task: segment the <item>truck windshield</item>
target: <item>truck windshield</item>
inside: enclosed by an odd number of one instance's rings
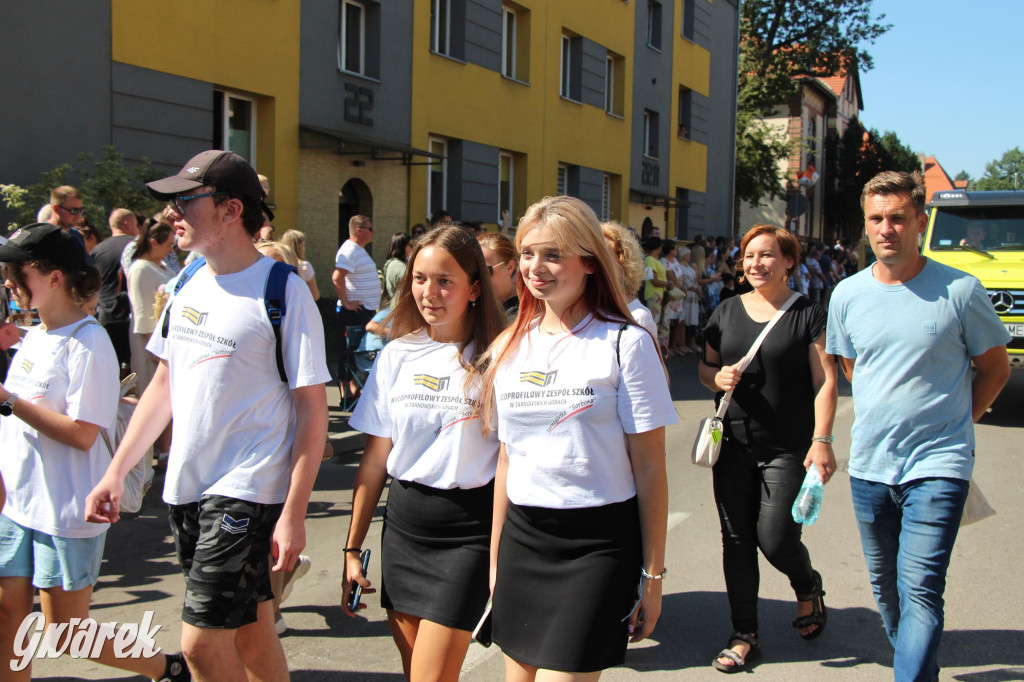
[[[978,250],[991,251],[1024,250],[1024,205],[1018,206],[986,207],[953,207],[937,209],[929,246],[932,250],[956,249],[966,247]]]

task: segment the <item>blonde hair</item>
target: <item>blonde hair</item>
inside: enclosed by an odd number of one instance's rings
[[[691,263],[695,265],[699,276],[704,276],[706,267],[705,254],[705,248],[699,245],[694,245],[691,251],[692,256]]]
[[[604,240],[601,224],[593,210],[580,199],[567,196],[544,197],[530,207],[520,221],[516,237],[516,249],[522,254],[522,243],[525,236],[535,229],[545,227],[550,228],[560,253],[578,256],[593,268],[593,272],[586,276],[583,293],[571,307],[582,306],[598,320],[636,323],[627,306],[633,296],[626,293],[621,269]],[[493,358],[484,377],[484,386],[480,401],[484,435],[492,429],[494,410],[494,383],[497,370],[511,359],[528,334],[532,322],[544,313],[544,303],[533,296],[521,277],[517,283],[520,305],[516,319],[494,342],[488,357]]]
[[[612,251],[619,264],[623,282],[623,286],[627,295],[638,291],[644,271],[644,257],[637,239],[633,235],[627,228],[617,221],[608,221],[601,223],[601,228],[604,238],[610,241],[615,245]]]
[[[285,263],[293,267],[298,268],[298,260],[294,251],[288,246],[279,242],[268,241],[257,244],[257,248],[260,252],[277,261]]]
[[[306,238],[303,232],[289,228],[280,238],[280,243],[292,249],[295,255],[298,260],[305,260],[305,244]]]

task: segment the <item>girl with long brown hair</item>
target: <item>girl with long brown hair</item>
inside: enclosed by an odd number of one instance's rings
[[[348,598],[356,582],[366,589],[371,584],[361,575],[360,552],[388,476],[392,477],[381,540],[382,598],[392,635],[400,651],[407,679],[457,680],[474,627],[483,612],[488,596],[488,563],[495,468],[498,446],[496,435],[483,433],[477,400],[482,386],[478,365],[507,320],[496,299],[481,249],[473,234],[455,225],[432,229],[414,248],[391,314],[384,323],[391,326],[390,343],[380,351],[349,425],[367,434],[367,441],[353,488],[352,516],[346,543],[343,607],[352,616]]]

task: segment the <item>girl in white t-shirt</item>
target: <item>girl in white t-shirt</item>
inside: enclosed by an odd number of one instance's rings
[[[100,288],[100,271],[85,263],[85,253],[75,239],[55,225],[41,224],[20,229],[0,249],[0,262],[4,262],[4,283],[24,310],[37,309],[41,324],[29,329],[0,390],[0,468],[5,474],[7,501],[0,519],[0,647],[0,651],[12,652],[19,627],[32,610],[35,590],[39,589],[42,612],[49,624],[88,619],[92,590],[97,582],[108,525],[85,522],[85,498],[104,474],[111,457],[99,431],[114,431],[119,393],[119,365],[109,337],[96,320],[83,312],[80,306]],[[117,659],[113,640],[108,640],[96,657],[100,663],[159,679],[173,669],[188,672],[180,655]],[[30,666],[19,672],[7,670],[4,679],[31,679]],[[80,631],[68,628],[66,638]]]
[[[619,272],[592,209],[576,198],[548,197],[528,209],[517,230],[521,274],[526,285],[516,322],[494,342],[482,400],[486,424],[496,411],[501,446],[496,477],[491,559],[495,582],[493,594],[493,638],[506,655],[506,679],[522,682],[551,677],[549,671],[592,674],[623,662],[627,640],[639,641],[651,634],[660,615],[667,515],[664,426],[677,421],[655,339],[632,321]]]
[[[497,437],[483,434],[477,401],[481,383],[477,364],[507,320],[494,294],[481,249],[472,233],[453,225],[431,230],[414,248],[389,320],[392,340],[379,352],[349,425],[367,434],[367,441],[353,488],[352,516],[345,549],[344,610],[352,617],[349,598],[355,581],[365,588],[371,583],[361,576],[360,552],[388,476],[392,477],[381,540],[382,600],[407,679],[457,680],[475,626],[487,602],[493,483],[498,451]]]
[[[310,290],[314,301],[318,300],[320,295],[315,276],[315,272],[311,263],[305,259],[305,250],[306,238],[304,233],[298,230],[290,229],[285,232],[280,239],[280,243],[290,248],[294,253],[297,260],[297,270],[300,277],[307,285]]]
[[[164,223],[156,223],[151,226],[143,227],[135,243],[136,247],[127,275],[128,293],[132,309],[132,333],[130,337],[131,361],[132,370],[136,375],[136,387],[140,396],[149,384],[156,370],[158,359],[145,348],[156,325],[155,296],[160,287],[168,282],[175,274],[162,262],[174,247],[174,228]]]

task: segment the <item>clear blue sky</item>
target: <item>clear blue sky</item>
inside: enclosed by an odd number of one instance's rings
[[[864,127],[895,131],[902,142],[916,152],[936,157],[951,178],[962,169],[980,179],[986,164],[1016,146],[1024,147],[1024,80],[1021,57],[1024,40],[1024,0],[872,0],[872,15],[884,14],[892,29],[866,48],[874,59],[874,69],[860,75],[864,105],[861,117]]]

